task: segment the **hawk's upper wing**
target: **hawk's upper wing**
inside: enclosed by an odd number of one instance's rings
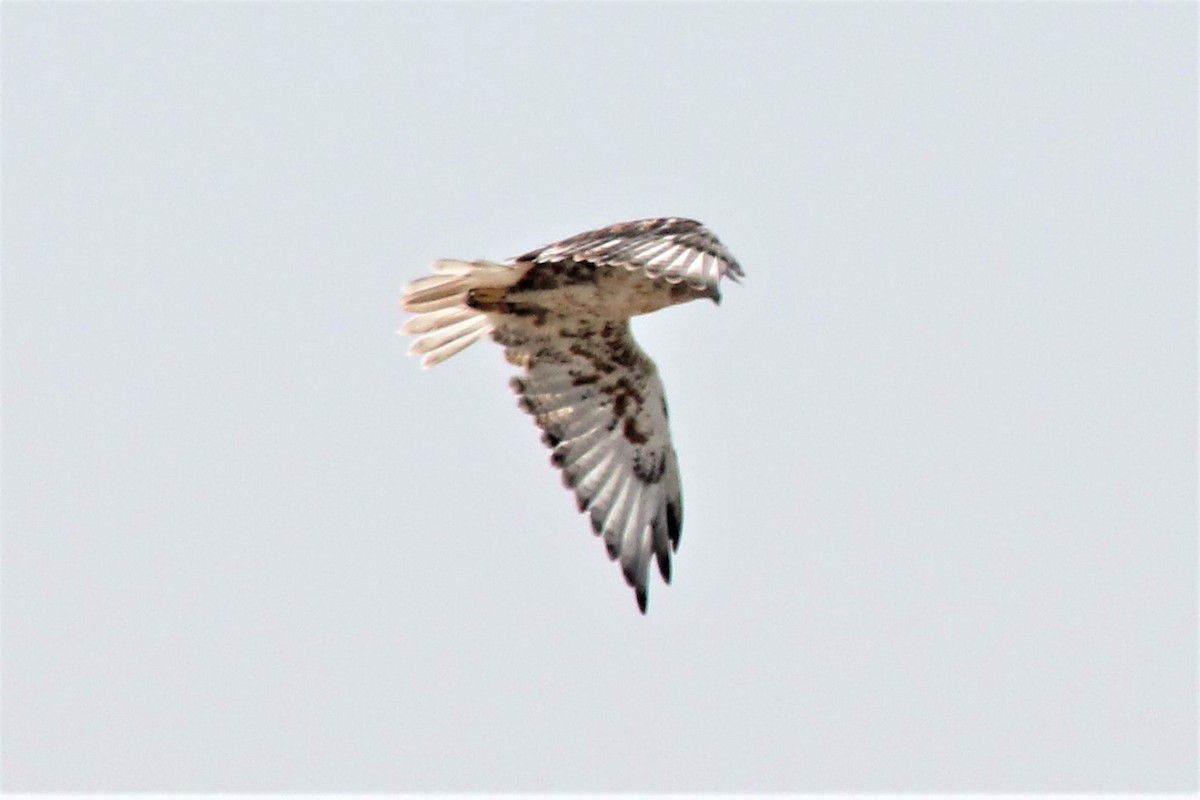
[[[698,221],[684,218],[660,218],[621,223],[579,234],[517,257],[515,261],[531,261],[537,263],[557,262],[569,259],[603,265],[623,266],[631,271],[641,269],[650,278],[661,277],[671,283],[685,282],[697,289],[715,289],[721,277],[726,276],[735,281],[745,274],[736,260],[714,235]]]
[[[523,410],[532,414],[552,452],[551,462],[563,471],[564,483],[575,491],[579,509],[589,511],[594,532],[604,538],[610,558],[619,559],[627,582],[635,589],[640,610],[646,611],[649,560],[654,556],[663,579],[670,582],[670,555],[678,545],[682,522],[681,487],[676,455],[670,442],[665,397],[655,366],[632,339],[627,321],[605,321],[558,317],[540,327],[519,319],[501,321],[493,335],[506,349],[507,359],[527,369],[527,374],[511,380]]]

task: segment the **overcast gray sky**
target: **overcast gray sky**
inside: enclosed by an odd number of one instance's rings
[[[6,790],[1179,790],[1197,787],[1196,8],[1194,4],[350,5],[5,4],[3,39],[3,765]],[[503,258],[610,221],[660,215],[695,216],[714,228],[748,271],[720,308],[699,302],[637,321],[636,332],[667,384],[688,512],[672,587],[654,583],[645,619],[552,469],[532,423],[515,409],[499,347],[486,341],[427,373],[405,354],[397,290],[438,256]]]

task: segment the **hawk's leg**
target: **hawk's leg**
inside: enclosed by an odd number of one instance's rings
[[[466,303],[469,307],[485,312],[498,313],[506,313],[508,309],[508,304],[505,300],[506,288],[502,287],[482,287],[469,290],[467,294]]]
[[[501,287],[484,287],[468,290],[466,304],[470,307],[485,313],[501,314],[513,317],[527,318],[535,327],[541,327],[546,324],[548,313],[546,309],[533,304],[509,300],[508,289]]]

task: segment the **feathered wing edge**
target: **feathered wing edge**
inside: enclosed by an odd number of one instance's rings
[[[567,260],[586,261],[598,264],[620,266],[631,271],[641,270],[652,279],[662,278],[670,283],[687,282],[692,288],[715,290],[723,276],[737,283],[745,275],[739,263],[715,235],[698,221],[686,218],[668,217],[623,222],[579,234],[522,255],[515,260],[541,263]]]
[[[600,340],[594,337],[578,340],[570,352],[559,342],[539,331],[525,330],[514,336],[513,326],[502,325],[495,336],[509,348],[510,361],[526,365],[526,374],[512,379],[510,384],[519,397],[518,406],[531,415],[543,432],[542,441],[552,450],[551,463],[561,470],[564,484],[575,492],[578,510],[588,513],[594,533],[603,539],[609,559],[619,561],[625,581],[634,589],[640,611],[647,612],[650,559],[654,559],[665,583],[671,581],[671,555],[678,549],[683,523],[682,493],[676,454],[671,444],[662,387],[653,364],[642,353],[638,364],[604,373],[595,367],[605,362],[603,349],[588,354],[587,346]],[[636,346],[627,330],[614,347],[627,353]]]

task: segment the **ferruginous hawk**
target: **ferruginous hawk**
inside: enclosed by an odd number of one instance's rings
[[[401,332],[419,335],[408,352],[422,356],[423,368],[442,362],[486,334],[505,347],[505,358],[525,372],[511,381],[522,409],[532,415],[567,487],[574,490],[580,511],[589,511],[593,531],[604,539],[610,559],[619,559],[626,581],[635,591],[640,611],[646,611],[649,563],[653,556],[664,581],[670,582],[672,552],[678,547],[683,517],[679,468],[669,434],[667,405],[655,365],[631,337],[630,317],[704,297],[720,303],[719,282],[726,276],[735,281],[744,274],[734,257],[700,222],[681,218],[657,218],[621,223],[579,234],[503,262],[435,260],[432,275],[414,280],[403,289],[402,308],[414,313]]]

